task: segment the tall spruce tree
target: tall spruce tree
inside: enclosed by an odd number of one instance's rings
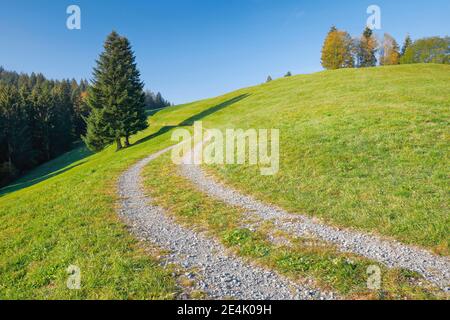
[[[140,79],[140,75],[135,62],[135,57],[130,44],[127,38],[121,36],[121,46],[122,44],[121,52],[123,52],[123,69],[125,72],[124,78],[127,79],[123,82],[126,86],[123,93],[128,98],[124,106],[125,111],[123,120],[124,126],[124,131],[125,145],[127,148],[130,144],[129,137],[147,128],[148,126],[147,118],[145,110],[145,99],[144,84]],[[160,98],[162,99],[160,92],[159,94]]]
[[[122,149],[122,138],[125,138],[125,146],[129,146],[129,137],[134,134],[148,127],[145,111],[145,95],[143,89],[143,84],[140,79],[140,75],[135,62],[135,57],[128,40],[113,31],[107,38],[104,45],[104,50],[97,62],[97,66],[94,70],[94,78],[88,94],[87,103],[91,110],[90,116],[86,119],[87,125],[87,131],[83,139],[88,147],[94,151],[98,151],[115,141],[118,150]]]

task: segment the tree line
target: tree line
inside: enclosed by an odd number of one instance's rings
[[[413,41],[408,34],[405,39],[401,48],[395,38],[386,32],[382,39],[378,40],[374,33],[370,28],[366,27],[361,36],[353,38],[349,33],[332,26],[325,39],[321,53],[321,64],[325,69],[330,70],[345,68],[359,68],[390,65],[421,63],[429,63],[450,64],[450,37],[429,37],[418,39]],[[270,82],[274,79],[269,75],[266,82]],[[292,76],[289,71],[284,77]]]
[[[370,28],[366,28],[361,36],[353,39],[347,31],[339,30],[333,26],[328,33],[323,45],[321,60],[322,66],[326,69],[352,68],[373,67],[377,65],[392,65],[418,63],[437,63],[450,64],[450,37],[434,37],[424,38],[413,41],[409,35],[405,38],[402,49],[392,35],[385,33],[382,41],[378,41],[373,32]]]
[[[51,159],[70,149],[73,143],[84,131],[86,126],[83,120],[88,111],[84,102],[84,98],[88,85],[87,81],[65,80],[58,81],[46,79],[43,75],[33,73],[29,75],[6,71],[0,66],[0,185],[4,185],[23,172]]]
[[[146,109],[149,110],[154,110],[161,109],[167,107],[172,106],[172,103],[165,99],[160,92],[156,93],[156,94],[150,90],[146,90],[145,93],[145,101]]]

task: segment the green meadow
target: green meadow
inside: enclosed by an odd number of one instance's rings
[[[259,199],[275,204],[292,212],[311,216],[333,225],[366,231],[423,247],[443,255],[449,255],[449,177],[450,65],[417,65],[329,71],[280,79],[215,98],[166,109],[149,117],[150,128],[132,138],[132,147],[117,152],[111,147],[97,154],[91,154],[84,147],[80,147],[40,167],[0,191],[0,299],[172,299],[180,290],[170,268],[161,268],[156,254],[149,254],[147,246],[135,240],[117,214],[117,181],[121,173],[141,158],[175,143],[171,141],[171,131],[178,127],[190,128],[195,121],[201,120],[205,128],[274,128],[280,130],[280,172],[273,176],[261,176],[257,166],[211,166],[206,169],[217,178]],[[325,275],[332,268],[325,263],[319,266],[316,253],[310,253],[311,271],[303,269],[298,257],[305,253],[287,251],[273,256],[262,235],[236,229],[235,220],[240,215],[231,208],[218,210],[224,217],[217,216],[209,207],[213,205],[193,190],[174,194],[159,173],[171,169],[159,162],[164,169],[159,172],[150,166],[147,172],[147,185],[161,203],[182,216],[183,212],[175,203],[204,209],[200,220],[208,230],[243,255],[293,276],[318,276],[320,284],[350,295],[355,293],[352,288],[362,288],[364,280],[351,277],[353,270],[331,251],[317,253],[339,259],[340,266],[328,280]],[[373,298],[423,297],[429,294],[415,291],[406,284],[398,289],[392,280],[386,294]],[[77,265],[81,271],[81,290],[69,290],[66,285],[68,265]],[[357,260],[354,268],[362,270],[367,262]],[[390,273],[392,279],[403,273]]]
[[[280,130],[280,170],[275,176],[261,177],[259,168],[254,166],[218,166],[210,168],[210,172],[237,188],[290,211],[315,217],[337,226],[354,228],[394,238],[406,243],[422,246],[441,254],[449,255],[450,216],[448,208],[449,190],[450,130],[450,67],[443,65],[406,65],[358,70],[348,69],[282,79],[253,88],[243,90],[220,99],[228,99],[241,95],[245,98],[213,114],[204,121],[204,127],[235,128],[276,128]],[[208,100],[192,107],[212,104]]]

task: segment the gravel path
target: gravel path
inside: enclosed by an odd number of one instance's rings
[[[450,292],[450,260],[446,257],[441,257],[419,248],[402,244],[396,241],[387,240],[376,236],[350,230],[344,230],[319,223],[308,217],[296,214],[291,214],[274,206],[263,203],[217,182],[212,178],[205,175],[200,166],[189,164],[192,154],[187,154],[184,160],[185,164],[181,165],[180,173],[194,183],[201,191],[230,205],[240,207],[246,210],[248,214],[256,216],[264,220],[270,220],[280,229],[297,236],[313,236],[336,245],[344,252],[351,252],[382,263],[389,267],[399,267],[418,272],[428,280],[434,283],[446,292]],[[193,150],[194,154],[199,152],[199,145]]]
[[[151,199],[146,196],[142,189],[140,175],[143,168],[150,162],[173,148],[171,147],[154,154],[136,164],[122,175],[119,181],[119,191],[121,199],[121,205],[120,214],[133,230],[138,237],[148,240],[171,253],[168,257],[168,262],[175,263],[189,270],[195,269],[195,275],[189,272],[189,276],[194,278],[197,288],[206,293],[209,298],[218,299],[231,298],[249,300],[249,299],[274,300],[281,299],[285,300],[300,299],[334,299],[333,294],[322,293],[316,289],[296,284],[277,274],[252,265],[228,253],[223,246],[216,241],[179,225],[171,218],[167,216],[162,208],[151,205]]]

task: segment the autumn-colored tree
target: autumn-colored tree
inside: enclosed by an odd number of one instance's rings
[[[400,63],[400,54],[399,50],[400,50],[399,46],[395,39],[390,35],[386,33],[384,36],[382,50],[380,60],[380,65],[396,65]]]
[[[350,36],[347,32],[336,29],[336,27],[332,27],[327,36],[324,43],[322,50],[322,54],[321,61],[322,65],[325,69],[329,69],[350,68],[354,67],[353,50],[353,44],[352,40]]]

